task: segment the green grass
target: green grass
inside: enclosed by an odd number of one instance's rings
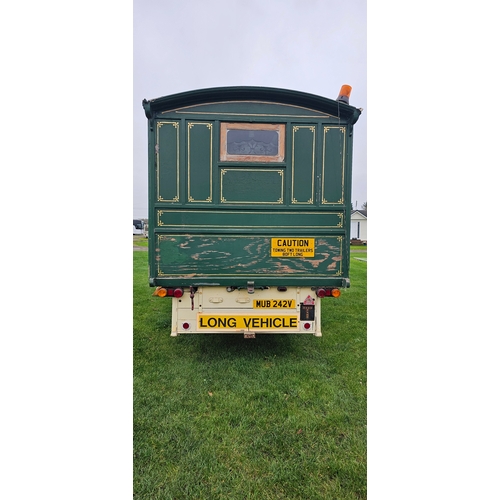
[[[257,335],[256,339],[244,339],[242,335],[214,335],[169,337],[171,300],[154,297],[148,284],[146,252],[134,252],[134,498],[138,500],[173,499],[366,499],[366,262],[351,260],[351,288],[342,292],[341,298],[323,300],[323,337],[292,335]]]
[[[134,245],[136,246],[147,247],[148,245],[148,240],[146,237],[139,235],[134,235]]]
[[[351,261],[352,263],[352,259],[367,259],[367,252],[356,252],[351,254]]]
[[[367,257],[367,246],[363,245],[352,245],[350,246],[351,254],[351,260],[352,262],[352,258],[361,258],[366,259]]]

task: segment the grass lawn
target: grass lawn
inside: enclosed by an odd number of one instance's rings
[[[351,260],[352,262],[352,258],[356,258],[367,259],[367,246],[365,245],[356,245],[352,246],[351,244],[350,248],[351,252]]]
[[[134,235],[133,237],[134,245],[136,246],[147,247],[148,245],[148,240],[145,236],[141,235]]]
[[[153,289],[148,286],[147,252],[134,251],[134,498],[138,500],[173,499],[343,499],[366,499],[366,262],[351,260],[351,288],[344,291],[339,299],[323,300],[323,337],[292,335],[257,335],[256,339],[244,339],[242,335],[214,335],[169,337],[171,300],[152,297]]]

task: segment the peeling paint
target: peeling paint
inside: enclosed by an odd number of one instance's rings
[[[186,276],[232,276],[255,274],[260,277],[281,275],[312,276],[325,276],[333,271],[335,276],[339,276],[342,262],[340,243],[337,237],[327,238],[323,237],[316,240],[316,258],[283,258],[271,256],[270,244],[271,238],[247,235],[226,238],[216,234],[212,237],[187,235],[176,235],[160,238],[158,249],[160,253],[157,258],[158,272],[163,276],[179,277],[179,272]]]

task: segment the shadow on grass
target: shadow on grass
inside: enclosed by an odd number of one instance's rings
[[[193,354],[198,356],[200,360],[207,361],[208,359],[219,360],[230,358],[263,358],[271,356],[278,357],[288,357],[303,352],[304,344],[317,342],[319,340],[310,335],[272,334],[264,334],[258,335],[253,339],[245,339],[243,334],[206,334],[202,335],[182,336],[171,340],[177,344],[177,348],[183,349],[187,349]]]

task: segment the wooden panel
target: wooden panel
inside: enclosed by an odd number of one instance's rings
[[[315,171],[314,167],[315,155],[315,142],[316,128],[313,126],[293,126],[292,143],[292,204],[314,204],[314,179]]]
[[[158,277],[180,277],[178,278],[247,276],[272,277],[334,277],[342,275],[342,236],[327,236],[316,238],[314,258],[289,258],[271,257],[271,236],[251,235],[232,236],[222,235],[156,234],[156,264]]]
[[[157,209],[156,224],[158,228],[176,230],[182,229],[186,231],[205,229],[209,231],[227,229],[228,231],[243,230],[253,231],[257,229],[264,231],[288,231],[288,228],[325,233],[325,232],[342,230],[344,226],[344,212],[335,212],[315,211],[301,212],[283,211],[277,212],[269,211],[203,210],[167,210]]]
[[[228,169],[221,169],[221,203],[258,204],[283,204],[284,188],[284,173],[282,169],[264,169],[240,168]]]
[[[212,192],[213,188],[212,175],[212,139],[213,127],[211,123],[192,122],[188,124],[187,139],[188,155],[187,159],[188,181],[188,202],[194,202],[211,203],[213,200]]]
[[[164,121],[158,121],[156,131],[156,180],[157,188],[156,197],[158,202],[179,202],[179,123],[174,121],[170,122]]]
[[[322,172],[322,205],[329,205],[344,204],[344,198],[345,149],[345,139],[346,131],[345,127],[333,126],[324,126],[323,147]]]

